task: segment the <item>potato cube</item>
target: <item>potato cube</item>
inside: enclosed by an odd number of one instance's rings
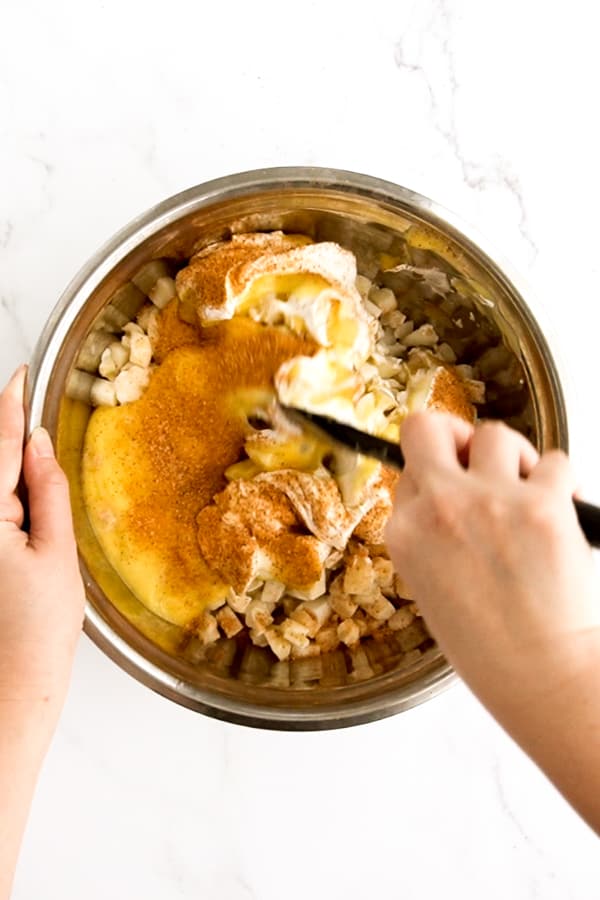
[[[402,607],[394,612],[394,613],[389,619],[387,623],[389,628],[394,631],[398,631],[404,629],[413,622],[415,617],[408,605]]]
[[[224,606],[216,613],[216,619],[224,634],[229,638],[231,638],[241,631],[243,627],[243,624],[233,610],[228,606]]]
[[[339,624],[337,630],[337,635],[340,641],[348,646],[352,646],[358,642],[360,638],[360,632],[358,624],[353,619],[347,619]]]

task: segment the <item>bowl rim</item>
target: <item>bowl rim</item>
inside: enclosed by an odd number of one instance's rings
[[[563,389],[558,374],[554,349],[548,345],[546,325],[543,330],[523,297],[532,295],[531,289],[501,254],[488,250],[489,242],[453,212],[425,196],[395,183],[369,175],[334,168],[285,166],[255,169],[223,176],[194,186],[165,199],[134,218],[118,231],[95,252],[68,283],[48,318],[35,347],[28,370],[26,400],[28,434],[42,421],[47,389],[57,355],[81,307],[74,306],[73,301],[83,290],[89,296],[116,265],[141,243],[180,219],[217,202],[272,191],[312,189],[349,194],[390,204],[396,209],[422,215],[435,226],[450,230],[489,267],[501,284],[517,295],[536,338],[548,351],[548,376],[557,411],[557,425],[563,449],[568,449],[568,427]],[[229,722],[276,730],[317,730],[345,727],[376,720],[406,710],[442,692],[458,678],[447,661],[442,658],[438,667],[426,673],[422,679],[372,697],[349,701],[335,705],[298,708],[275,708],[231,699],[210,690],[203,690],[176,677],[147,659],[118,634],[89,600],[86,604],[84,631],[96,645],[125,671],[156,692],[189,708]]]

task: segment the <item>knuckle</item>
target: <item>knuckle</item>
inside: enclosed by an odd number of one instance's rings
[[[482,516],[488,521],[496,525],[501,525],[505,523],[509,517],[509,511],[507,502],[501,495],[494,493],[482,493],[476,500],[474,504]]]
[[[538,494],[535,498],[528,499],[522,511],[522,516],[528,526],[546,537],[558,536],[562,526],[561,516],[553,496],[547,492],[543,492]]]
[[[21,520],[22,518],[23,511],[21,503],[15,495],[12,495],[7,499],[0,501],[0,522],[16,522]]]
[[[442,531],[456,535],[463,534],[464,520],[461,503],[453,490],[440,481],[430,482],[425,497],[425,517],[427,526],[437,531]]]

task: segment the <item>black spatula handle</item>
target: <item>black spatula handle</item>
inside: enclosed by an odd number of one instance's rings
[[[372,457],[400,469],[404,467],[404,457],[398,445],[358,430],[328,417],[288,407],[282,407],[286,414],[305,423],[310,422],[330,437],[352,450]],[[580,526],[590,544],[595,548],[600,548],[600,508],[584,501],[576,499],[574,503]]]
[[[578,519],[580,526],[588,541],[593,547],[600,548],[600,507],[595,506],[582,500],[576,499],[574,503]]]

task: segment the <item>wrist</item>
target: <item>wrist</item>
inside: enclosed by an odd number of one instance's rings
[[[13,756],[19,760],[19,768],[23,771],[32,770],[32,774],[36,774],[49,745],[60,714],[60,705],[42,701],[7,701],[0,698],[0,753],[4,756]]]
[[[600,629],[592,628],[575,634],[564,632],[551,641],[543,640],[501,652],[496,665],[480,667],[472,679],[467,673],[461,673],[484,704],[512,733],[525,733],[531,728],[536,729],[535,722],[560,720],[571,705],[579,705],[581,695],[587,693],[592,684],[600,690],[600,670],[597,663],[600,656]]]
[[[21,753],[27,755],[34,765],[41,761],[49,745],[63,706],[68,684],[68,677],[58,677],[54,667],[38,667],[35,671],[31,671],[31,665],[20,667],[16,665],[11,667],[9,673],[3,672],[3,677],[0,681],[0,746],[8,752],[15,748]]]

